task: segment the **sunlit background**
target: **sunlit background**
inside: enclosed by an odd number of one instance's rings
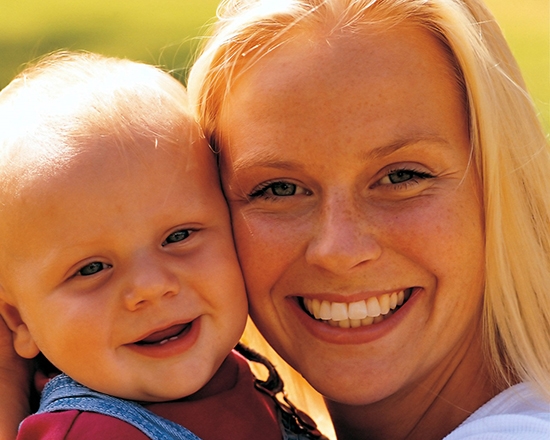
[[[44,54],[57,49],[83,49],[160,65],[172,71],[179,79],[184,79],[189,65],[189,57],[205,30],[204,26],[214,17],[218,0],[0,0],[0,88],[4,87],[22,68],[28,62]],[[521,66],[530,91],[534,97],[546,128],[550,130],[550,0],[486,0],[500,23]]]
[[[87,50],[113,56],[124,57],[161,66],[172,72],[179,79],[184,81],[193,51],[206,31],[206,25],[214,18],[218,0],[0,0],[0,90],[29,62],[56,49]],[[550,132],[550,0],[486,0],[498,19],[523,71],[529,89],[534,98],[546,129]]]
[[[189,64],[189,56],[198,42],[197,37],[205,33],[204,25],[215,16],[218,0],[7,0],[0,0],[0,88],[4,87],[28,62],[46,53],[59,49],[86,50],[114,56],[124,57],[176,70],[176,75],[183,76]]]

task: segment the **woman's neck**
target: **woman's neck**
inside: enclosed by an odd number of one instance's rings
[[[468,351],[463,356],[456,356],[432,374],[405,390],[401,390],[397,393],[383,400],[371,404],[355,406],[327,400],[327,405],[333,421],[338,440],[440,440],[464,421],[472,413],[502,390],[495,387],[489,377],[489,370],[483,360],[480,341],[475,341]]]

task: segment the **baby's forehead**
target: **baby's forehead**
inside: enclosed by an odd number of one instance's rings
[[[155,199],[175,202],[188,192],[195,199],[194,203],[207,203],[212,194],[220,192],[214,156],[205,142],[189,143],[183,138],[181,144],[166,142],[161,138],[133,138],[121,143],[96,139],[92,143],[82,145],[78,148],[58,148],[55,152],[43,150],[39,156],[20,151],[17,163],[13,162],[7,173],[3,170],[4,178],[0,190],[0,229],[5,233],[10,230],[14,233],[39,222],[42,214],[36,217],[36,213],[47,213],[48,217],[57,216],[56,228],[61,228],[67,218],[78,216],[82,210],[90,212],[102,206],[117,206],[122,209],[133,204],[148,204],[147,211],[160,212],[169,208],[157,206],[149,200],[138,194],[156,194]]]
[[[4,159],[5,164],[4,171],[22,176],[51,175],[77,167],[82,169],[95,166],[103,161],[115,161],[120,160],[130,166],[134,159],[145,162],[149,162],[164,155],[169,155],[176,163],[180,160],[189,160],[194,156],[193,152],[201,141],[200,133],[188,124],[183,124],[179,128],[169,132],[160,130],[156,133],[147,133],[131,128],[125,128],[110,130],[102,130],[77,133],[69,138],[38,139],[34,138],[23,140],[15,145]]]

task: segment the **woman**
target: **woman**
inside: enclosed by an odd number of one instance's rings
[[[192,69],[188,85],[199,118],[220,156],[221,179],[232,213],[236,242],[247,285],[253,319],[272,346],[325,397],[339,439],[548,438],[550,405],[550,264],[548,260],[550,214],[547,142],[513,59],[492,16],[478,0],[253,0],[228,1],[212,38]]]
[[[453,439],[473,432],[485,437],[519,430],[518,438],[547,438],[550,433],[550,326],[549,265],[550,185],[546,175],[550,165],[547,142],[512,56],[491,14],[478,0],[344,0],[272,1],[227,1],[213,36],[192,69],[188,85],[198,117],[213,145],[219,150],[221,178],[232,216],[236,243],[249,294],[251,314],[260,331],[280,355],[324,395],[339,439],[384,438]],[[492,402],[451,435],[462,422],[496,396]]]

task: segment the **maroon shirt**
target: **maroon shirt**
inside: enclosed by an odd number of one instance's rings
[[[146,408],[158,415],[181,425],[193,432],[203,440],[281,440],[282,436],[278,422],[274,402],[254,387],[254,377],[245,359],[233,351],[224,362],[211,381],[195,394],[175,401],[144,404]],[[87,440],[125,440],[148,440],[148,437],[136,428],[127,423],[112,417],[95,413],[72,410],[32,415],[23,421],[16,440]]]

